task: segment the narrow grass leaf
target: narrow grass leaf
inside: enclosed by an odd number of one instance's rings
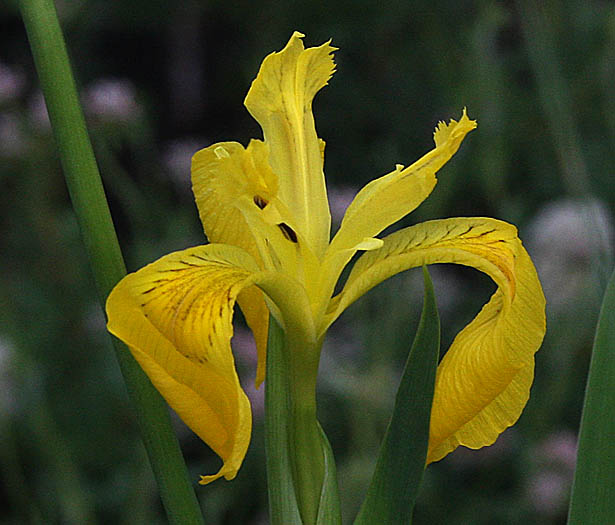
[[[427,269],[423,267],[425,290],[423,309],[417,332],[407,360],[397,394],[392,416],[381,446],[374,474],[365,499],[354,525],[371,525],[377,523],[381,525],[411,523],[413,508],[424,471],[428,444],[430,416],[440,344],[440,323],[432,283]]]
[[[102,305],[113,286],[125,275],[125,268],[82,112],[54,2],[50,0],[20,0],[18,4],[22,15],[56,141],[67,185]],[[122,343],[114,337],[113,342],[118,362],[130,396],[135,406],[142,437],[158,486],[170,524],[203,524],[203,519],[199,503],[193,490],[177,439],[174,433],[166,404]]]
[[[612,414],[612,410],[615,405],[615,271],[611,276],[604,297],[596,332],[587,385],[581,422],[577,459],[568,519],[569,525],[601,525],[615,522],[615,418]]]

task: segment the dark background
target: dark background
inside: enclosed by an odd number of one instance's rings
[[[436,191],[402,223],[453,216],[490,216],[515,223],[538,268],[548,301],[548,334],[537,358],[536,379],[528,406],[517,425],[503,434],[494,446],[475,452],[461,449],[428,468],[416,512],[415,524],[557,524],[565,521],[585,379],[602,289],[611,266],[615,114],[615,4],[605,1],[520,1],[308,2],[56,1],[79,85],[91,135],[126,260],[131,271],[168,252],[205,242],[189,186],[189,164],[192,153],[216,141],[237,140],[245,144],[262,133],[241,104],[264,56],[283,47],[294,30],[306,33],[305,45],[317,45],[332,37],[338,71],[313,104],[318,133],[328,143],[325,165],[334,219],[338,221],[350,198],[364,183],[391,170],[397,162],[408,165],[431,148],[435,123],[459,117],[464,106],[479,125],[440,173]],[[164,517],[109,340],[61,172],[24,31],[16,8],[0,4],[0,523],[165,523]],[[395,389],[418,319],[422,297],[421,273],[408,272],[383,284],[348,310],[327,338],[320,375],[320,418],[335,450],[346,522],[351,522],[362,499],[393,401]],[[234,343],[245,387],[253,398],[255,426],[248,456],[236,480],[196,488],[208,524],[267,524],[261,397],[251,386],[255,360],[249,334],[238,323]],[[443,265],[432,269],[442,317],[445,346],[494,291],[491,281],[477,272]],[[192,478],[218,470],[218,458],[179,421],[177,427]]]

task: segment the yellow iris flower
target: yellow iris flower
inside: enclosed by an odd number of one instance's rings
[[[352,201],[335,236],[330,241],[330,216],[323,168],[324,142],[317,137],[311,106],[316,93],[327,84],[335,69],[330,43],[304,50],[301,33],[294,33],[284,49],[265,58],[245,100],[245,106],[262,127],[265,140],[252,140],[246,148],[235,142],[217,143],[194,154],[192,168],[193,190],[209,244],[172,253],[125,277],[114,289],[107,300],[108,330],[126,343],[137,361],[177,414],[224,462],[217,474],[202,477],[201,484],[221,477],[234,478],[245,456],[251,433],[251,406],[239,383],[230,346],[234,302],[238,303],[256,339],[259,361],[256,380],[259,385],[264,378],[269,313],[282,325],[292,355],[306,363],[306,374],[316,375],[321,344],[326,331],[348,305],[382,281],[399,272],[425,264],[454,263],[474,267],[490,276],[498,288],[474,320],[459,333],[438,367],[431,420],[427,463],[440,459],[460,445],[477,448],[493,443],[499,434],[517,420],[526,403],[533,378],[534,357],[545,333],[545,301],[535,270],[512,225],[490,218],[454,218],[430,221],[406,228],[380,239],[375,236],[412,211],[429,195],[436,183],[436,172],[454,155],[466,134],[477,126],[464,112],[459,121],[439,122],[434,134],[435,148],[407,168],[398,164],[394,171],[367,184]],[[357,251],[366,251],[355,264],[340,293],[333,295],[340,274]]]

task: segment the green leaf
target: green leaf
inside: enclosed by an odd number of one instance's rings
[[[417,332],[407,360],[397,394],[392,416],[381,446],[374,474],[365,499],[354,525],[392,524],[411,523],[413,508],[424,471],[428,445],[430,416],[440,344],[440,323],[432,284],[427,269],[423,267],[425,287],[425,293],[422,313]]]
[[[612,410],[615,405],[615,271],[608,282],[601,310],[595,338],[588,379],[581,422],[576,468],[569,511],[568,524],[573,525],[600,525],[615,522],[615,419],[612,415]]]
[[[298,525],[302,524],[297,504],[294,487],[289,452],[288,431],[290,427],[289,388],[284,359],[284,332],[271,315],[270,317],[266,366],[265,397],[265,440],[268,492],[270,521],[271,525]]]
[[[110,290],[126,274],[124,264],[86,127],[54,3],[50,0],[21,0],[19,4],[49,115],[67,185],[89,259],[100,300],[103,305]],[[113,337],[117,359],[130,396],[135,406],[141,434],[170,524],[203,524],[203,517],[182,456],[178,441],[173,429],[166,404],[124,345]]]
[[[321,434],[324,456],[325,472],[318,512],[317,525],[337,525],[341,524],[341,510],[336,472],[336,467],[332,450],[329,442],[322,428],[318,424]]]

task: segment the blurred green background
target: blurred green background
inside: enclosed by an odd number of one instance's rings
[[[364,183],[391,170],[396,163],[409,164],[431,148],[436,122],[459,117],[464,106],[479,123],[452,161],[441,170],[435,192],[403,224],[450,216],[492,216],[516,224],[541,276],[548,303],[548,332],[537,362],[532,396],[518,424],[501,435],[495,445],[477,452],[461,448],[427,470],[416,511],[415,524],[564,524],[585,380],[602,291],[612,263],[615,147],[615,5],[609,1],[525,1],[301,2],[141,1],[56,1],[79,84],[93,142],[127,264],[132,271],[166,253],[204,242],[189,183],[190,156],[198,149],[221,140],[247,141],[262,134],[241,103],[264,56],[284,46],[294,29],[305,33],[307,46],[334,39],[338,71],[314,103],[318,134],[327,141],[325,169],[336,223],[354,194]],[[0,523],[166,523],[110,343],[64,183],[24,31],[15,7],[2,3],[0,13]],[[336,323],[325,345],[320,377],[319,416],[335,450],[346,522],[355,515],[368,482],[420,311],[422,287],[421,273],[409,272],[389,280],[357,303]],[[267,524],[261,394],[252,387],[255,359],[249,333],[238,322],[233,342],[244,383],[253,401],[255,425],[250,451],[236,480],[196,488],[208,524]],[[444,348],[489,298],[494,284],[476,271],[444,265],[432,268],[442,318]],[[192,477],[217,471],[218,459],[178,420],[177,429]]]

